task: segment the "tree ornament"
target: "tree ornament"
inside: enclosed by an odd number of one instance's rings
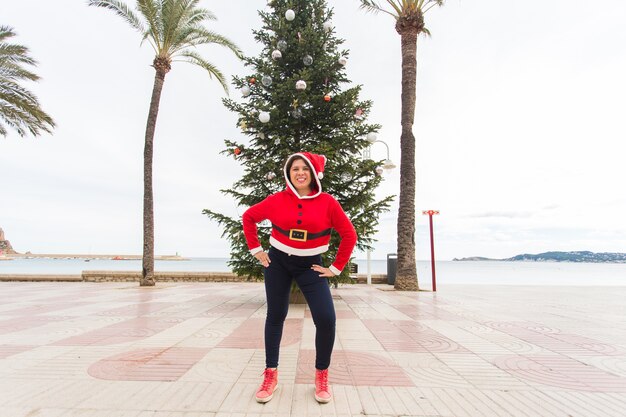
[[[256,79],[253,77],[252,76],[249,80],[250,85],[251,84],[255,84],[256,83]]]
[[[286,50],[288,45],[286,41],[282,39],[277,42],[277,46],[278,50],[283,51],[285,51]]]
[[[276,174],[274,172],[270,172],[266,174],[266,179],[271,181],[272,180],[276,177]]]
[[[276,138],[274,141],[274,143],[276,146],[280,145],[281,142],[279,138]]]
[[[259,121],[261,121],[263,123],[268,123],[270,120],[270,113],[265,111],[263,111],[259,113]]]
[[[265,139],[265,134],[262,132],[258,132],[257,134],[257,138],[261,139],[261,140]]]
[[[249,87],[245,85],[241,88],[241,93],[243,97],[246,97],[250,95],[251,91]]]
[[[240,124],[239,125],[242,130],[246,130],[247,128],[247,124],[246,120],[241,120]]]
[[[330,94],[326,94],[324,97],[324,101],[326,102],[330,102],[332,97],[331,96]]]
[[[303,64],[306,66],[310,66],[313,62],[313,58],[309,55],[305,55],[303,58]]]
[[[288,9],[285,13],[285,17],[287,21],[293,21],[295,17],[295,13],[292,9]]]
[[[293,117],[297,119],[301,118],[302,114],[302,112],[300,108],[294,108],[294,109],[291,113]]]
[[[378,166],[379,167],[376,167],[375,171],[378,176],[379,174],[379,176],[383,174],[384,170],[382,167]]]
[[[295,86],[296,88],[296,90],[302,91],[306,89],[307,85],[305,81],[304,80],[301,80],[297,81]]]
[[[269,87],[272,83],[272,78],[268,75],[264,75],[262,78],[261,82],[265,87]]]
[[[271,55],[274,60],[278,60],[278,59],[282,58],[282,54],[280,50],[277,49],[273,51]]]
[[[234,148],[233,152],[235,156],[239,156],[241,154],[242,150],[238,147]]]
[[[347,63],[347,58],[342,56],[338,59],[338,63],[342,66],[345,66]]]
[[[333,26],[331,22],[329,21],[327,21],[323,23],[323,27],[324,31],[328,33],[329,32],[332,30]]]
[[[352,178],[352,177],[349,173],[345,172],[341,174],[340,177],[343,182],[349,182]]]
[[[367,134],[366,138],[368,142],[373,143],[377,140],[377,134],[375,132],[371,132]]]

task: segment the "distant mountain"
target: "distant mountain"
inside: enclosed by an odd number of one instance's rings
[[[576,251],[566,252],[552,251],[538,254],[521,254],[510,258],[500,259],[495,259],[482,257],[454,258],[453,261],[521,261],[544,262],[577,262],[600,263],[626,263],[626,253],[612,253],[606,252],[600,253],[596,253],[589,251]]]

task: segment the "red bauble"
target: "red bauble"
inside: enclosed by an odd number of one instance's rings
[[[249,81],[250,83],[251,84],[255,84],[256,80],[253,76],[252,79],[251,77]]]
[[[331,97],[330,94],[326,94],[324,97],[324,101],[329,102],[331,101]]]
[[[241,149],[238,147],[236,147],[233,151],[233,153],[237,156],[241,154]]]

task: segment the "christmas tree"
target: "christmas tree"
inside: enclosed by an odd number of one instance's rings
[[[375,190],[382,180],[381,162],[363,158],[363,152],[367,149],[380,125],[365,123],[373,102],[359,99],[360,85],[343,88],[350,82],[346,77],[348,50],[338,50],[345,40],[335,37],[331,11],[324,0],[297,1],[291,0],[270,0],[267,11],[259,11],[263,24],[262,29],[253,31],[256,41],[264,45],[260,56],[244,58],[245,65],[250,68],[250,73],[242,77],[233,77],[233,84],[242,94],[243,102],[224,98],[225,107],[238,114],[237,124],[242,133],[240,140],[225,140],[226,148],[222,153],[234,157],[244,168],[244,175],[233,184],[233,188],[220,191],[236,200],[239,205],[246,208],[285,188],[283,169],[286,158],[293,153],[305,151],[326,155],[328,159],[322,182],[323,191],[331,194],[337,199],[353,223],[358,235],[357,249],[363,250],[369,248],[376,230],[380,213],[388,210],[391,196],[376,201]],[[210,218],[220,223],[231,245],[231,259],[228,264],[236,274],[253,279],[263,278],[262,267],[249,252],[242,230],[241,220],[208,210],[203,210]],[[329,251],[323,255],[324,266],[331,264],[339,244],[339,236],[333,231]],[[260,224],[258,237],[267,251],[271,224]],[[349,267],[332,282],[349,282]]]

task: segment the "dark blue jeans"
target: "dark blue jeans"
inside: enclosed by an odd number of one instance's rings
[[[264,277],[267,302],[267,315],[265,325],[266,368],[277,368],[284,322],[288,311],[291,286],[294,279],[307,301],[316,329],[315,341],[316,351],[316,369],[323,370],[329,367],[334,343],[336,319],[334,306],[327,278],[320,277],[318,272],[311,269],[312,264],[321,265],[321,255],[301,256],[289,255],[271,246],[269,253],[271,262],[264,272]]]

